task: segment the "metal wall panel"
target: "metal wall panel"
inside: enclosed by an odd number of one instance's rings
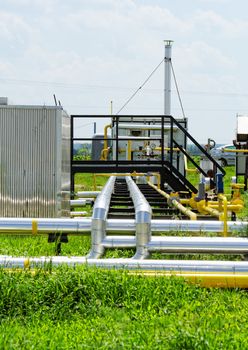
[[[0,106],[0,217],[54,217],[69,216],[70,210],[69,200],[70,196],[70,142],[69,118],[62,109],[57,107],[21,106]]]

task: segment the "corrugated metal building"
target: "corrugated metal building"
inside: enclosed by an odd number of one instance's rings
[[[0,105],[0,217],[65,217],[70,216],[70,118],[61,107],[39,106],[22,106]]]

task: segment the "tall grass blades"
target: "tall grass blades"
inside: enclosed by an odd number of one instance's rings
[[[131,275],[124,271],[102,271],[85,267],[70,268],[63,266],[50,272],[43,269],[39,270],[34,276],[29,272],[24,273],[0,271],[0,289],[1,293],[0,306],[0,349],[7,349],[222,349],[247,349],[247,314],[248,300],[245,291],[231,290],[222,291],[217,289],[209,290],[186,284],[181,279],[158,277],[146,277]]]

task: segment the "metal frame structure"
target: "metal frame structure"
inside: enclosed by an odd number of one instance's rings
[[[160,173],[161,179],[161,187],[166,181],[174,190],[181,191],[187,191],[197,193],[197,189],[186,179],[186,174],[179,171],[178,166],[173,165],[173,159],[176,155],[175,147],[186,156],[189,161],[191,161],[201,174],[206,177],[208,176],[187,152],[183,146],[177,143],[174,137],[174,128],[179,129],[184,133],[184,145],[188,138],[211,163],[215,172],[219,171],[224,175],[225,171],[193,137],[187,132],[187,119],[177,120],[171,116],[161,115],[123,115],[119,116],[115,115],[71,115],[71,190],[74,194],[74,177],[76,173],[133,173],[134,171],[147,173],[152,172],[156,172]],[[112,120],[112,126],[116,126],[116,137],[107,138],[109,142],[116,143],[114,159],[112,160],[73,160],[73,146],[75,141],[92,142],[92,137],[76,138],[74,135],[75,119],[87,119],[91,118],[94,119],[104,118]],[[149,140],[159,140],[161,145],[161,151],[159,159],[123,160],[119,159],[118,150],[118,144],[123,140],[127,141],[132,140],[132,137],[119,137],[119,119],[128,117],[129,120],[125,120],[125,123],[132,123],[132,118],[139,119],[143,122],[145,119],[148,126],[152,123],[161,125],[161,133],[160,137],[150,137]],[[166,160],[164,151],[165,141],[164,137],[165,131],[165,127],[170,128],[170,140],[168,150],[168,156]],[[98,141],[104,141],[104,138],[99,138]],[[148,138],[139,138],[145,140]],[[214,183],[214,179],[211,181]]]

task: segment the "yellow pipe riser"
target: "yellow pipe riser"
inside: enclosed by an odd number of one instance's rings
[[[223,233],[224,237],[227,237],[228,235],[228,224],[227,226],[228,214],[227,203],[227,199],[224,195],[220,194],[219,193],[218,198],[221,204],[222,201],[223,208],[223,212],[221,216],[221,220],[222,220],[224,224]]]
[[[186,155],[184,155],[184,161],[185,171],[188,173],[197,173],[198,171],[198,169],[196,168],[188,168],[188,163]]]
[[[127,142],[127,160],[131,160],[132,156],[132,142],[133,141],[129,140]]]
[[[112,127],[112,126],[111,124],[107,124],[106,126],[105,124],[104,131],[104,149],[107,149],[108,147],[108,142],[107,135],[108,129]]]
[[[102,149],[101,154],[100,160],[107,160],[108,155],[109,151],[109,149],[108,148],[104,149],[106,148]]]

